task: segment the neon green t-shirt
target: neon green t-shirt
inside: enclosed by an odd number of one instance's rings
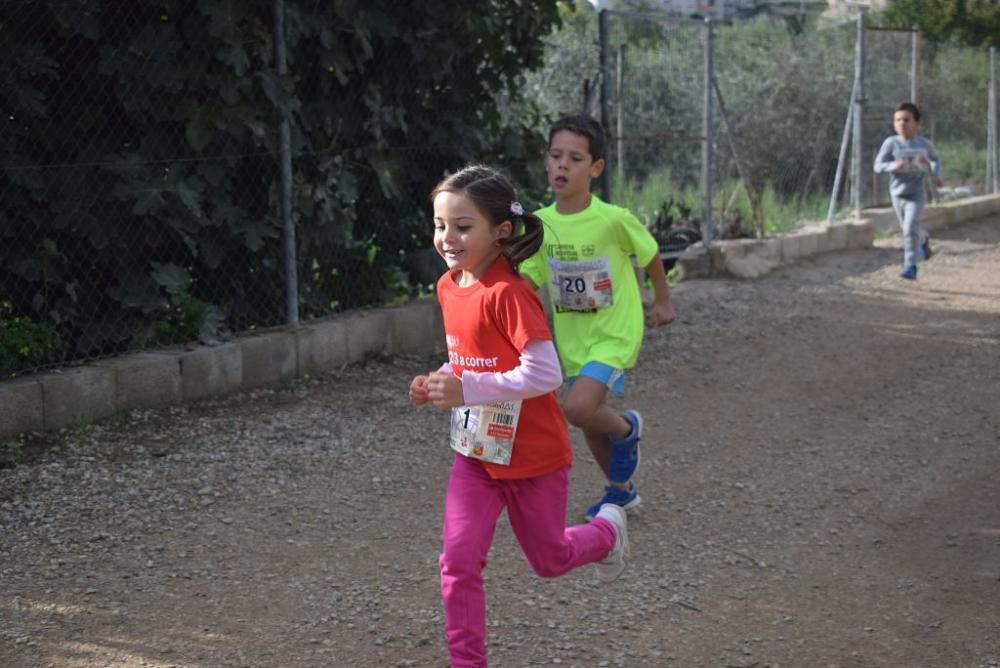
[[[631,260],[633,254],[639,265],[645,268],[659,252],[658,243],[638,219],[626,209],[608,204],[592,194],[589,206],[581,212],[569,215],[559,214],[554,204],[535,212],[545,224],[543,245],[540,251],[520,265],[519,272],[537,286],[546,286],[553,305],[553,329],[559,355],[567,376],[576,376],[586,362],[597,361],[623,370],[635,366],[644,333],[644,316],[639,287]]]

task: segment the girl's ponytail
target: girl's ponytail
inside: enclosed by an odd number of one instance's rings
[[[511,215],[511,221],[514,226],[513,234],[502,242],[502,253],[516,272],[520,263],[537,253],[542,246],[543,238],[543,224],[540,218],[533,214],[524,212],[519,215]]]

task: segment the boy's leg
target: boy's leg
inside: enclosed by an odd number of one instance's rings
[[[452,666],[464,668],[481,668],[487,666],[486,637],[486,601],[482,575],[494,534],[496,522],[504,506],[504,498],[500,486],[490,478],[480,463],[456,454],[450,473],[445,502],[443,532],[443,549],[439,559],[441,578],[441,592],[445,615],[445,630]]]
[[[609,479],[610,464],[612,448],[610,437],[605,433],[590,432],[583,430],[585,440],[591,453],[606,479]]]
[[[540,577],[557,577],[579,566],[600,561],[606,557],[615,545],[617,531],[612,523],[603,519],[587,524],[565,527],[566,516],[569,466],[539,477],[504,482],[508,515],[512,529],[531,567]]]
[[[599,501],[588,508],[586,517],[593,520],[603,503],[612,503],[628,509],[637,506],[641,501],[629,475],[619,481],[614,474],[612,463],[615,443],[627,438],[632,430],[632,424],[624,417],[605,403],[607,398],[608,386],[595,379],[584,375],[579,375],[574,380],[565,400],[564,411],[569,422],[583,431],[585,439],[594,458],[609,483],[605,490],[605,494]]]
[[[619,440],[628,436],[632,425],[620,414],[606,404],[608,388],[603,384],[589,376],[577,376],[567,395],[564,406],[564,411],[569,423],[583,431],[588,445],[596,461],[606,477],[610,480],[610,465],[612,449],[612,440]]]
[[[904,268],[918,265],[921,239],[920,235],[919,218],[923,208],[923,202],[911,200],[901,200],[902,220],[901,224],[904,247]]]
[[[922,213],[926,205],[926,200],[918,200],[913,203],[914,207],[913,215],[914,217],[914,226],[916,231],[918,247],[918,259],[925,261],[931,258],[932,252],[930,246],[930,234],[920,224]]]
[[[905,223],[906,215],[905,204],[906,200],[900,198],[892,194],[891,201],[893,210],[897,218],[897,221],[900,229],[900,233],[904,243],[904,260],[903,265],[905,270],[909,266],[906,261],[906,228]]]

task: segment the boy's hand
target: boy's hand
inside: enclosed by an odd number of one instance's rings
[[[906,163],[902,160],[897,160],[893,162],[891,171],[896,172],[902,171],[906,168]]]
[[[668,325],[674,321],[677,317],[671,301],[665,303],[655,303],[651,311],[651,323],[653,327],[658,327]]]
[[[414,377],[409,387],[409,399],[411,404],[416,406],[425,404],[429,400],[428,395],[427,383],[430,377],[426,375],[422,375]]]
[[[463,406],[465,402],[461,380],[452,374],[435,372],[430,374],[426,384],[428,395],[428,401],[435,406],[443,408]]]

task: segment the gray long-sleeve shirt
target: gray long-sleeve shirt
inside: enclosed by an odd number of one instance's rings
[[[941,180],[941,165],[938,153],[932,142],[921,135],[916,135],[910,141],[897,136],[890,136],[884,141],[874,162],[874,171],[878,173],[891,173],[890,192],[892,196],[907,199],[923,199],[925,194],[924,187],[924,177],[928,170],[934,175],[935,180]],[[893,167],[896,161],[904,161],[903,169],[894,172]]]

